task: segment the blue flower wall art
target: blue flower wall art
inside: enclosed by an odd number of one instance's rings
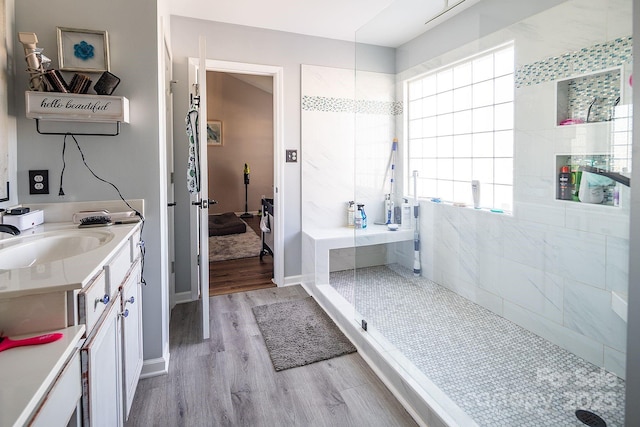
[[[64,71],[101,72],[110,71],[109,56],[109,41],[107,32],[100,30],[87,30],[61,27],[57,27],[58,56],[59,62],[59,69]]]
[[[94,57],[94,46],[90,44],[83,40],[79,43],[74,44],[74,56],[84,61],[86,61]]]

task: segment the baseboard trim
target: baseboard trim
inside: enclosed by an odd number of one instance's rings
[[[174,296],[173,300],[174,304],[178,304],[190,302],[192,301],[191,296],[191,291],[187,291],[185,292],[175,293]]]
[[[143,379],[162,375],[166,375],[168,372],[170,356],[168,349],[165,349],[165,352],[163,356],[159,358],[146,360],[143,363],[140,379]]]
[[[281,286],[288,286],[297,285],[302,283],[302,278],[304,278],[300,275],[296,276],[288,276],[284,278],[284,284]]]

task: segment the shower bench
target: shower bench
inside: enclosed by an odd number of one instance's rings
[[[317,285],[329,284],[330,264],[330,250],[391,243],[409,241],[413,240],[414,234],[413,229],[399,229],[391,232],[386,225],[373,224],[364,229],[356,229],[345,227],[326,229],[318,229],[306,230],[302,232],[302,253],[310,255],[303,258],[303,273],[306,277],[305,281],[311,281]]]

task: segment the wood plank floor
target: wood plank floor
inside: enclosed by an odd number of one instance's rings
[[[365,426],[416,426],[415,422],[368,366],[358,352],[305,366],[278,372],[274,370],[251,310],[253,306],[307,297],[305,290],[300,285],[230,294],[210,298],[211,326],[211,339],[204,342],[199,341],[199,302],[178,305],[173,310],[170,325],[170,360],[169,374],[140,381],[126,426]]]
[[[221,295],[236,292],[246,291],[269,288],[277,286],[272,282],[273,274],[273,257],[269,255],[265,255],[261,261],[259,257],[244,258],[224,261],[209,262],[209,296]],[[256,215],[252,218],[244,218],[243,220],[261,237],[260,222],[261,217]]]

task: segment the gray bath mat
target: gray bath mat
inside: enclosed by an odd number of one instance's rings
[[[311,296],[300,300],[288,301],[252,307],[252,310],[262,334],[275,370],[279,371],[312,363],[350,353],[355,352],[355,348],[328,316],[318,305]]]

